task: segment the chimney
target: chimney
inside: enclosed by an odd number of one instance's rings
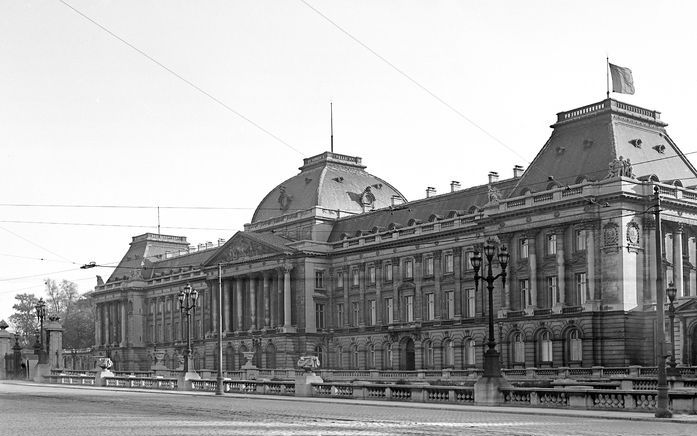
[[[515,178],[521,178],[524,172],[524,168],[520,165],[515,165],[513,169],[513,177]]]
[[[491,184],[497,182],[499,179],[499,175],[497,172],[491,171],[490,171],[488,175],[488,183]]]
[[[206,245],[202,243],[199,243],[198,246],[198,250],[196,251],[201,251],[205,249],[206,247]]]
[[[404,201],[403,198],[398,195],[392,195],[391,200],[391,205],[394,206],[398,205],[399,204],[403,204]]]
[[[205,248],[208,249],[213,247],[213,242],[209,241],[208,240],[205,244]]]
[[[225,238],[219,238],[218,241],[218,246],[221,246],[225,244],[226,240]]]
[[[434,193],[435,195],[436,189],[433,187],[427,187],[426,192],[426,198],[429,198],[431,193]]]
[[[459,181],[451,181],[450,185],[451,189],[451,192],[455,192],[461,186]]]

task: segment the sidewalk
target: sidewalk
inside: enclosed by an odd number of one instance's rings
[[[537,408],[523,407],[486,406],[409,402],[366,400],[319,397],[300,397],[254,394],[226,393],[220,398],[257,399],[263,399],[283,401],[296,401],[318,403],[328,403],[388,407],[465,411],[545,416],[562,416],[637,421],[670,422],[674,423],[697,424],[697,415],[676,414],[671,419],[657,419],[652,412],[637,412],[573,409],[557,409],[542,407]],[[119,388],[61,384],[39,384],[27,381],[4,380],[0,383],[4,383],[37,387],[60,388],[140,393],[155,393],[168,395],[215,396],[214,392],[190,391],[172,391],[152,389]]]

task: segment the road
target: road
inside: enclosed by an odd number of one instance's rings
[[[466,407],[437,408],[432,405],[406,405],[390,403],[353,404],[329,400],[314,401],[263,397],[247,397],[228,395],[217,397],[211,394],[172,393],[121,391],[8,382],[0,382],[0,434],[41,436],[64,435],[264,435],[486,435],[672,435],[695,435],[697,420],[687,424],[667,421],[642,421],[600,418],[592,415],[578,416],[541,415],[544,411],[527,414],[502,411],[492,412],[482,408]]]

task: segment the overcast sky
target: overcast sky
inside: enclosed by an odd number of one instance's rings
[[[527,166],[548,137],[557,112],[603,100],[606,88],[605,59],[633,70],[636,95],[612,95],[622,101],[661,111],[671,136],[685,153],[697,151],[695,124],[697,32],[694,25],[697,7],[688,1],[328,1],[146,1],[66,0],[70,5],[119,37],[121,41],[58,0],[27,1],[0,0],[0,319],[9,317],[14,295],[22,291],[43,295],[45,278],[74,280],[83,293],[94,287],[96,273],[108,278],[111,268],[79,269],[83,263],[115,264],[124,255],[132,236],[157,229],[157,205],[161,206],[162,233],[187,236],[191,244],[228,238],[248,222],[261,198],[282,181],[296,173],[304,158],[329,150],[329,101],[334,101],[335,152],[361,156],[368,171],[390,182],[410,200],[424,197],[427,185],[447,193],[451,179],[465,187],[484,183],[490,169],[510,178],[514,164]],[[123,206],[129,207],[50,207],[46,205]]]

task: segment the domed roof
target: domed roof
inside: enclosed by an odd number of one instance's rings
[[[360,213],[389,206],[393,203],[393,197],[399,198],[400,202],[406,201],[403,195],[387,182],[366,172],[360,158],[328,152],[305,159],[299,174],[283,182],[266,195],[257,208],[252,219],[252,223],[259,222],[319,206],[328,209],[352,213]]]

